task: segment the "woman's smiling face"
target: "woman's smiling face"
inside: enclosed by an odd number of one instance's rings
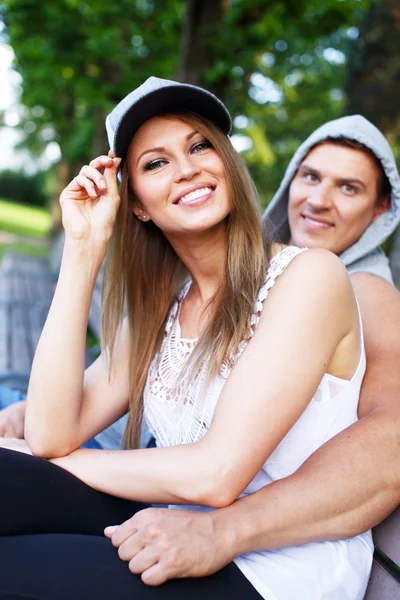
[[[143,124],[133,138],[128,154],[130,181],[138,201],[134,208],[135,215],[145,221],[152,220],[166,235],[195,234],[209,230],[224,222],[230,210],[225,167],[220,157],[208,141],[193,125],[174,116],[163,115],[154,117]]]

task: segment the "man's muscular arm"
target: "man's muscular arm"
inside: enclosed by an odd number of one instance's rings
[[[120,549],[121,558],[129,561],[132,572],[142,572],[147,582],[156,584],[172,577],[202,576],[214,572],[244,552],[275,548],[325,540],[345,539],[363,532],[381,521],[398,506],[400,499],[400,293],[386,282],[369,274],[360,273],[351,277],[361,310],[367,358],[367,371],[363,383],[359,409],[360,420],[333,438],[312,455],[293,475],[275,482],[227,507],[207,513],[196,514],[192,511],[163,511],[152,509],[139,513],[112,534],[113,542]],[[148,571],[142,562],[143,548],[148,548],[158,559],[158,567]],[[148,523],[154,524],[157,534],[148,540]]]
[[[276,482],[239,501],[228,510],[213,512],[217,532],[234,523],[235,554],[263,548],[274,548],[322,540],[347,538],[367,530],[381,521],[400,504],[400,293],[383,279],[364,273],[357,273],[351,278],[361,310],[367,359],[367,369],[362,388],[359,407],[359,421],[333,438],[312,455],[293,476]]]

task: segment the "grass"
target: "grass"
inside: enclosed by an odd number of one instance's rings
[[[43,257],[47,256],[49,252],[49,248],[45,246],[34,246],[32,245],[19,243],[7,244],[0,243],[0,261],[3,256],[5,252],[11,250],[25,255]]]
[[[49,251],[47,244],[40,244],[38,241],[45,238],[49,231],[51,226],[51,218],[49,213],[45,208],[35,207],[1,199],[0,200],[0,230],[9,233],[14,234],[15,238],[11,243],[5,243],[0,241],[0,261],[6,250],[12,250],[26,255],[43,257],[47,255]],[[33,238],[32,243],[29,243],[29,238]]]
[[[0,199],[0,230],[23,235],[36,237],[40,238],[46,236],[50,229],[51,225],[51,217],[48,211],[44,208],[30,206]]]

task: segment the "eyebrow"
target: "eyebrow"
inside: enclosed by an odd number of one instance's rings
[[[311,173],[316,175],[320,175],[320,172],[314,168],[310,166],[305,163],[302,163],[299,167],[298,171],[306,170]]]
[[[361,186],[362,188],[366,189],[366,184],[361,180],[357,178],[335,178],[337,182],[341,183],[342,185],[345,184],[357,184]],[[320,176],[321,176],[321,172],[305,163],[304,163],[299,166],[299,171],[305,170],[315,175]]]
[[[137,160],[136,165],[137,165],[143,156],[149,153],[158,152],[165,152],[167,148],[159,146],[161,147],[156,147],[145,151],[141,154]],[[188,141],[198,133],[199,133],[197,129],[189,134],[185,137],[185,141]]]

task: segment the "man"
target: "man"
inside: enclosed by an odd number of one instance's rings
[[[394,231],[400,220],[400,179],[392,152],[386,140],[374,126],[361,116],[351,116],[328,123],[317,130],[301,145],[290,163],[279,189],[266,212],[274,227],[275,234],[281,241],[308,247],[324,247],[338,254],[348,269],[361,310],[367,358],[367,369],[362,388],[359,409],[359,421],[330,440],[316,452],[291,476],[274,482],[257,492],[242,498],[227,508],[206,512],[152,508],[140,512],[120,527],[109,528],[106,533],[118,548],[121,558],[128,561],[132,572],[141,573],[146,583],[156,585],[170,578],[202,576],[215,572],[240,554],[261,549],[270,549],[332,539],[345,539],[368,529],[381,521],[399,505],[400,497],[400,295],[393,287],[388,261],[378,246]]]

